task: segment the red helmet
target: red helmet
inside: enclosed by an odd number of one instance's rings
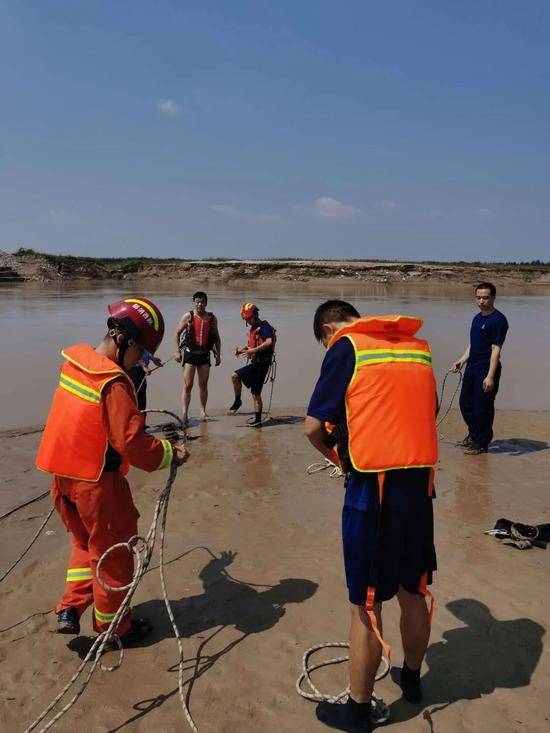
[[[241,317],[245,320],[252,317],[256,313],[259,311],[256,305],[252,303],[243,303],[241,310]]]
[[[153,355],[161,342],[164,334],[164,319],[156,305],[146,298],[142,297],[129,297],[108,306],[109,313],[115,325],[125,331],[136,344],[142,347]]]

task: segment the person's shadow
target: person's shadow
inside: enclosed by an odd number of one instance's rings
[[[528,618],[500,621],[493,617],[488,607],[474,599],[461,599],[447,603],[447,608],[466,625],[444,632],[442,641],[429,646],[425,661],[429,669],[422,679],[423,701],[418,705],[412,705],[401,698],[390,706],[392,721],[406,721],[416,716],[424,708],[423,715],[433,731],[432,716],[438,711],[460,700],[472,700],[492,693],[498,688],[515,688],[528,686],[542,652],[542,639],[546,628]],[[398,678],[398,671],[393,668],[391,677]]]
[[[495,440],[489,445],[489,453],[493,453],[515,455],[522,455],[549,449],[550,445],[545,441],[522,438],[511,438],[507,439]]]
[[[212,557],[199,574],[204,589],[201,594],[171,601],[172,606],[181,637],[184,638],[210,631],[201,641],[196,655],[184,660],[186,694],[188,706],[194,683],[222,657],[252,634],[263,632],[273,627],[285,614],[287,604],[304,602],[316,592],[318,584],[310,580],[292,578],[280,580],[276,585],[264,585],[241,581],[232,577],[226,570],[237,554],[226,550],[218,558],[206,548],[196,548],[206,550]],[[132,614],[136,617],[147,617],[153,621],[155,631],[139,645],[148,646],[164,638],[174,638],[173,630],[167,617],[163,600],[154,599],[134,606]],[[176,688],[168,692],[160,694],[154,698],[137,702],[133,707],[137,712],[108,733],[114,733],[148,714],[178,692]],[[207,645],[227,627],[233,627],[239,634],[219,650],[206,652]],[[169,671],[177,672],[179,667],[176,663]]]

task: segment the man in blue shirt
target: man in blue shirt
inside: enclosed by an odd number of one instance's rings
[[[386,472],[383,505],[379,504],[379,487],[377,473],[355,471],[348,459],[347,436],[346,395],[356,367],[354,344],[347,338],[341,338],[327,350],[307,412],[305,431],[313,446],[334,463],[342,465],[347,473],[342,521],[343,553],[351,616],[349,673],[351,692],[346,705],[319,703],[316,717],[328,726],[355,733],[367,733],[376,719],[376,714],[371,715],[371,698],[375,674],[380,660],[380,645],[372,629],[364,607],[371,574],[378,574],[374,613],[380,616],[382,603],[397,595],[401,611],[401,632],[405,656],[400,682],[405,700],[415,703],[421,701],[420,669],[429,639],[430,627],[426,603],[419,589],[420,578],[426,573],[428,585],[436,568],[436,556],[433,539],[432,495],[427,491],[430,468],[412,468],[390,470]],[[337,330],[359,318],[357,310],[345,301],[331,300],[318,307],[314,321],[314,336],[327,347]],[[327,423],[334,427],[329,434],[326,428]]]
[[[492,283],[485,282],[478,285],[475,291],[476,302],[481,312],[473,318],[470,333],[470,344],[460,359],[453,364],[452,371],[458,372],[466,365],[460,397],[460,410],[468,428],[468,435],[459,443],[467,455],[476,455],[486,453],[493,437],[494,403],[499,387],[501,372],[500,354],[507,334],[508,324],[506,317],[494,307],[496,288]]]

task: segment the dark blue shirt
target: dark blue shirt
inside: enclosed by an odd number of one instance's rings
[[[335,425],[346,422],[345,395],[355,369],[355,355],[353,346],[348,338],[341,338],[336,344],[327,351],[321,368],[321,372],[308,407],[307,414],[323,422],[329,422]],[[377,479],[375,474],[361,473],[352,469],[347,477],[345,487],[345,505],[360,510],[371,510],[377,507]]]
[[[502,346],[505,340],[508,328],[508,323],[506,317],[499,311],[495,309],[491,314],[487,315],[477,314],[473,319],[470,332],[470,353],[467,364],[468,371],[487,371],[489,367],[492,348],[491,350],[492,345]]]

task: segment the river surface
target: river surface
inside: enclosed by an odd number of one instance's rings
[[[419,315],[426,323],[419,334],[430,340],[438,383],[455,359],[460,357],[468,343],[470,321],[477,311],[472,297],[443,289],[417,288],[397,291],[381,286],[325,286],[266,282],[248,290],[232,288],[208,287],[210,309],[218,316],[222,341],[222,365],[211,370],[209,407],[216,410],[229,406],[232,400],[231,371],[245,363],[233,357],[235,346],[245,343],[246,333],[239,314],[242,301],[253,301],[260,307],[261,315],[276,327],[278,369],[273,401],[277,407],[304,411],[318,374],[324,351],[315,341],[312,332],[312,319],[317,304],[330,297],[342,297],[353,302],[361,313],[399,313]],[[182,282],[150,283],[73,284],[60,286],[28,284],[0,287],[0,326],[2,337],[0,395],[0,429],[15,428],[44,422],[57,380],[61,348],[78,342],[99,343],[105,333],[106,305],[127,294],[144,294],[154,299],[163,312],[167,326],[165,340],[157,353],[165,360],[172,355],[172,333],[181,314],[190,309],[192,292],[197,289]],[[508,318],[510,328],[503,352],[503,373],[497,407],[505,409],[550,410],[550,295],[515,296],[498,298],[497,305]],[[149,378],[149,406],[179,411],[181,384],[181,367],[172,361]],[[191,407],[191,416],[198,415],[198,391],[195,386]],[[456,377],[450,374],[447,387],[454,388]],[[245,407],[252,407],[246,391]]]

